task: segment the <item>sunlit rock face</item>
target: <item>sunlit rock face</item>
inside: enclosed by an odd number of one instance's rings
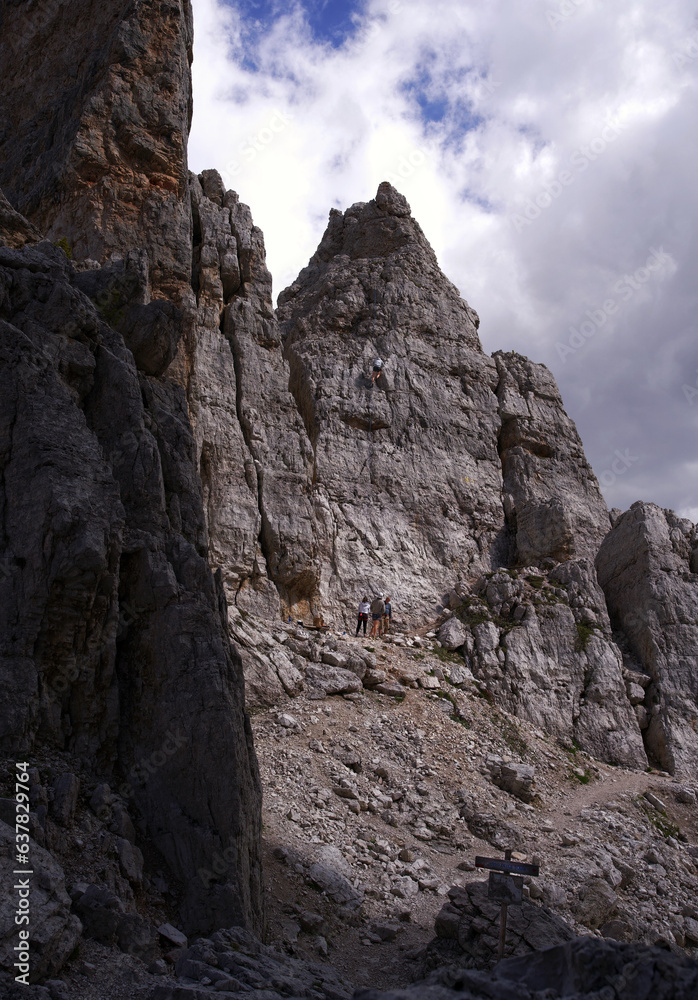
[[[374,201],[353,206],[343,214],[334,210],[317,252],[295,282],[280,295],[278,314],[290,384],[313,453],[312,484],[316,555],[305,578],[306,600],[328,607],[345,606],[365,589],[399,592],[399,602],[408,613],[432,611],[451,588],[501,564],[593,555],[608,525],[607,512],[573,424],[565,414],[554,379],[546,369],[516,355],[485,356],[477,336],[478,317],[439,268],[436,258],[402,194],[383,183]],[[372,369],[376,356],[385,361],[383,373],[374,381]]]
[[[627,640],[626,658],[630,667],[652,677],[637,708],[645,728],[645,742],[652,760],[668,771],[690,779],[698,772],[698,530],[693,523],[653,504],[638,501],[618,519],[601,546],[596,562],[599,579],[606,594],[611,619]]]

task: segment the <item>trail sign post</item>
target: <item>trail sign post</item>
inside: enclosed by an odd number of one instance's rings
[[[512,850],[506,850],[504,859],[495,859],[477,856],[474,861],[477,868],[489,869],[488,898],[501,903],[500,917],[500,930],[498,954],[498,959],[503,958],[506,934],[507,912],[508,905],[521,905],[523,898],[523,876],[535,877],[539,875],[540,869],[539,865],[528,864],[511,860]]]

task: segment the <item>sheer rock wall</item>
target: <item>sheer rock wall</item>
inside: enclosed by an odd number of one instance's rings
[[[698,772],[698,527],[669,510],[638,501],[617,520],[601,546],[596,562],[599,579],[606,594],[612,622],[620,631],[625,643],[627,665],[632,671],[651,676],[651,683],[641,686],[637,693],[638,713],[643,722],[646,746],[651,759],[669,772],[691,778]]]
[[[66,238],[76,257],[105,262],[111,253],[138,246],[148,250],[154,294],[175,298],[188,283],[191,269],[190,213],[187,198],[187,143],[191,114],[192,14],[190,0],[112,0],[107,4],[94,0],[43,0],[39,3],[9,0],[0,7],[0,76],[4,84],[0,113],[0,184],[12,206],[52,240]]]
[[[100,317],[63,252],[46,242],[22,250],[0,249],[1,450],[0,533],[2,544],[0,583],[0,669],[5,696],[0,714],[0,744],[8,754],[30,755],[35,745],[62,748],[90,762],[91,774],[121,785],[145,822],[146,835],[184,886],[182,920],[189,929],[200,931],[230,921],[261,927],[261,878],[259,854],[259,780],[244,703],[241,663],[229,640],[222,587],[209,570],[201,488],[184,392],[176,383],[140,373],[121,335]],[[213,885],[197,876],[222,855],[227,863]]]
[[[2,684],[7,694],[0,712],[0,742],[9,754],[54,746],[83,758],[90,778],[118,783],[144,825],[142,831],[182,886],[182,920],[186,930],[202,931],[234,921],[261,930],[260,809],[261,791],[244,701],[242,663],[229,638],[223,583],[211,573],[206,514],[220,506],[202,484],[202,451],[193,435],[180,344],[197,336],[202,353],[210,348],[205,335],[218,329],[219,315],[206,298],[198,304],[192,282],[194,262],[203,280],[185,155],[191,111],[191,8],[188,0],[120,0],[106,7],[87,0],[69,4],[48,0],[35,4],[9,2],[2,7],[0,178],[10,198],[0,198],[0,312],[3,360],[0,399],[0,559]],[[220,268],[229,295],[237,254],[224,256]],[[258,515],[252,502],[248,510],[254,554]],[[62,242],[75,264],[40,233]],[[225,398],[226,366],[212,365],[220,373]],[[240,535],[235,505],[234,538]],[[224,428],[235,438],[232,418]]]

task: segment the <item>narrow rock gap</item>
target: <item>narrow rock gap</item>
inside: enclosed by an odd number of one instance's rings
[[[242,405],[243,389],[241,369],[241,360],[238,355],[238,347],[233,324],[231,324],[233,330],[232,335],[227,337],[230,348],[236,387],[236,394],[235,401],[237,418],[244,441],[254,465],[257,485],[257,505],[260,516],[260,529],[257,536],[257,540],[266,563],[267,573],[271,582],[276,586],[276,582],[271,575],[272,553],[270,546],[267,541],[267,536],[269,532],[269,524],[265,513],[263,493],[263,472],[260,461],[256,458],[249,426],[245,418]],[[228,304],[223,311],[221,322],[221,331],[225,324],[225,318],[232,305]]]

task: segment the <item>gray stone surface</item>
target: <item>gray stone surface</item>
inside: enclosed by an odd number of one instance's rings
[[[664,769],[679,776],[694,777],[698,769],[698,579],[695,553],[698,542],[698,528],[689,521],[653,504],[638,502],[619,517],[600,549],[596,562],[600,582],[605,592],[612,621],[625,637],[626,666],[640,670],[652,680],[645,688],[643,706],[649,716],[644,738],[651,759]]]
[[[65,773],[58,778],[53,789],[54,794],[51,803],[51,814],[61,825],[66,826],[70,823],[74,816],[79,790],[79,778],[71,773]]]
[[[155,987],[148,1000],[207,1000],[211,997],[229,996],[242,998],[253,995],[272,1000],[283,997],[302,997],[315,996],[324,1000],[348,1000],[352,990],[329,965],[301,961],[289,957],[262,943],[238,927],[218,931],[209,938],[201,938],[191,947],[182,952],[177,961],[176,971],[180,979],[178,985],[166,984]]]
[[[186,150],[191,113],[192,12],[189,0],[117,2],[102,10],[91,0],[67,5],[51,0],[37,9],[15,4],[0,59],[3,82],[0,180],[11,204],[68,251],[37,241],[35,228],[20,223],[4,200],[0,207],[10,246],[0,249],[0,445],[2,549],[0,637],[4,699],[0,715],[0,743],[10,752],[28,751],[46,741],[87,760],[98,778],[108,778],[144,822],[147,835],[184,888],[182,919],[189,930],[238,921],[260,928],[262,920],[259,826],[260,789],[244,701],[241,660],[229,642],[223,586],[211,571],[202,457],[190,424],[187,384],[172,359],[196,324],[219,329],[219,312],[198,313],[197,288],[216,272],[228,297],[240,282],[230,233],[215,264],[205,254],[187,171]],[[135,883],[139,879],[138,849],[123,837],[121,865]],[[217,198],[215,177],[201,175],[207,194]],[[116,821],[118,835],[132,831]]]
[[[621,652],[613,641],[603,594],[596,581],[593,565],[586,559],[564,561],[550,571],[528,566],[517,570],[500,570],[482,577],[456,613],[467,625],[472,638],[464,643],[465,661],[481,685],[500,706],[567,742],[572,747],[573,742],[600,759],[631,767],[646,768],[646,757],[638,720],[627,694]]]
[[[519,355],[499,351],[494,356],[499,374],[497,393],[502,424],[499,440],[502,468],[505,510],[508,524],[515,538],[516,557],[519,565],[540,565],[542,558],[552,558],[557,562],[582,557],[593,558],[610,525],[607,509],[594,474],[585,457],[582,444],[574,424],[566,414],[558,388],[548,369]]]
[[[17,249],[29,244],[41,242],[42,237],[40,232],[19,213],[11,205],[2,191],[0,191],[0,245],[6,246]]]
[[[186,150],[191,112],[192,11],[189,0],[132,4],[129,0],[114,0],[106,8],[96,0],[47,0],[39,6],[14,3],[3,11],[3,45],[0,54],[0,73],[3,83],[0,141],[0,184],[12,205],[52,240],[66,239],[76,257],[105,262],[112,252],[122,253],[134,246],[145,248],[151,260],[153,284],[160,294],[176,297],[189,285],[192,255],[191,220],[185,196],[187,176]],[[50,53],[50,58],[36,59],[37,52]]]
[[[436,259],[404,198],[386,184],[373,202],[353,206],[343,215],[333,209],[324,238],[308,266],[279,298],[279,316],[290,373],[290,386],[312,448],[315,523],[312,561],[300,551],[315,598],[325,608],[345,610],[349,619],[357,594],[400,588],[401,614],[432,609],[458,576],[489,565],[503,528],[497,436],[496,367],[481,351],[477,335],[477,317],[438,268]],[[372,387],[371,368],[374,357],[386,359],[385,375]],[[331,550],[334,572],[325,572]]]
[[[174,383],[139,373],[121,335],[106,323],[76,285],[74,269],[61,250],[43,242],[34,248],[0,250],[0,422],[13,433],[4,435],[0,461],[4,484],[0,507],[3,528],[0,627],[4,700],[0,712],[0,739],[7,752],[27,752],[42,738],[90,759],[92,766],[107,776],[117,763],[125,794],[145,819],[149,836],[186,885],[184,919],[188,927],[202,929],[217,921],[261,921],[258,776],[245,715],[241,663],[229,644],[223,595],[208,566],[201,488],[183,391]],[[213,884],[195,876],[197,871],[210,869],[217,855],[227,859]]]
[[[453,650],[463,646],[468,636],[468,631],[458,617],[452,616],[445,621],[440,627],[437,633],[437,639],[445,649]]]
[[[354,1000],[564,1000],[638,1000],[653,996],[660,1000],[692,1000],[698,989],[698,963],[660,948],[577,937],[567,943],[520,957],[505,958],[491,974],[454,964],[435,971],[428,979],[405,988],[384,991],[369,989],[355,991]]]
[[[535,768],[531,765],[514,762],[502,763],[493,779],[498,786],[526,803],[530,802],[534,795],[534,788]]]

